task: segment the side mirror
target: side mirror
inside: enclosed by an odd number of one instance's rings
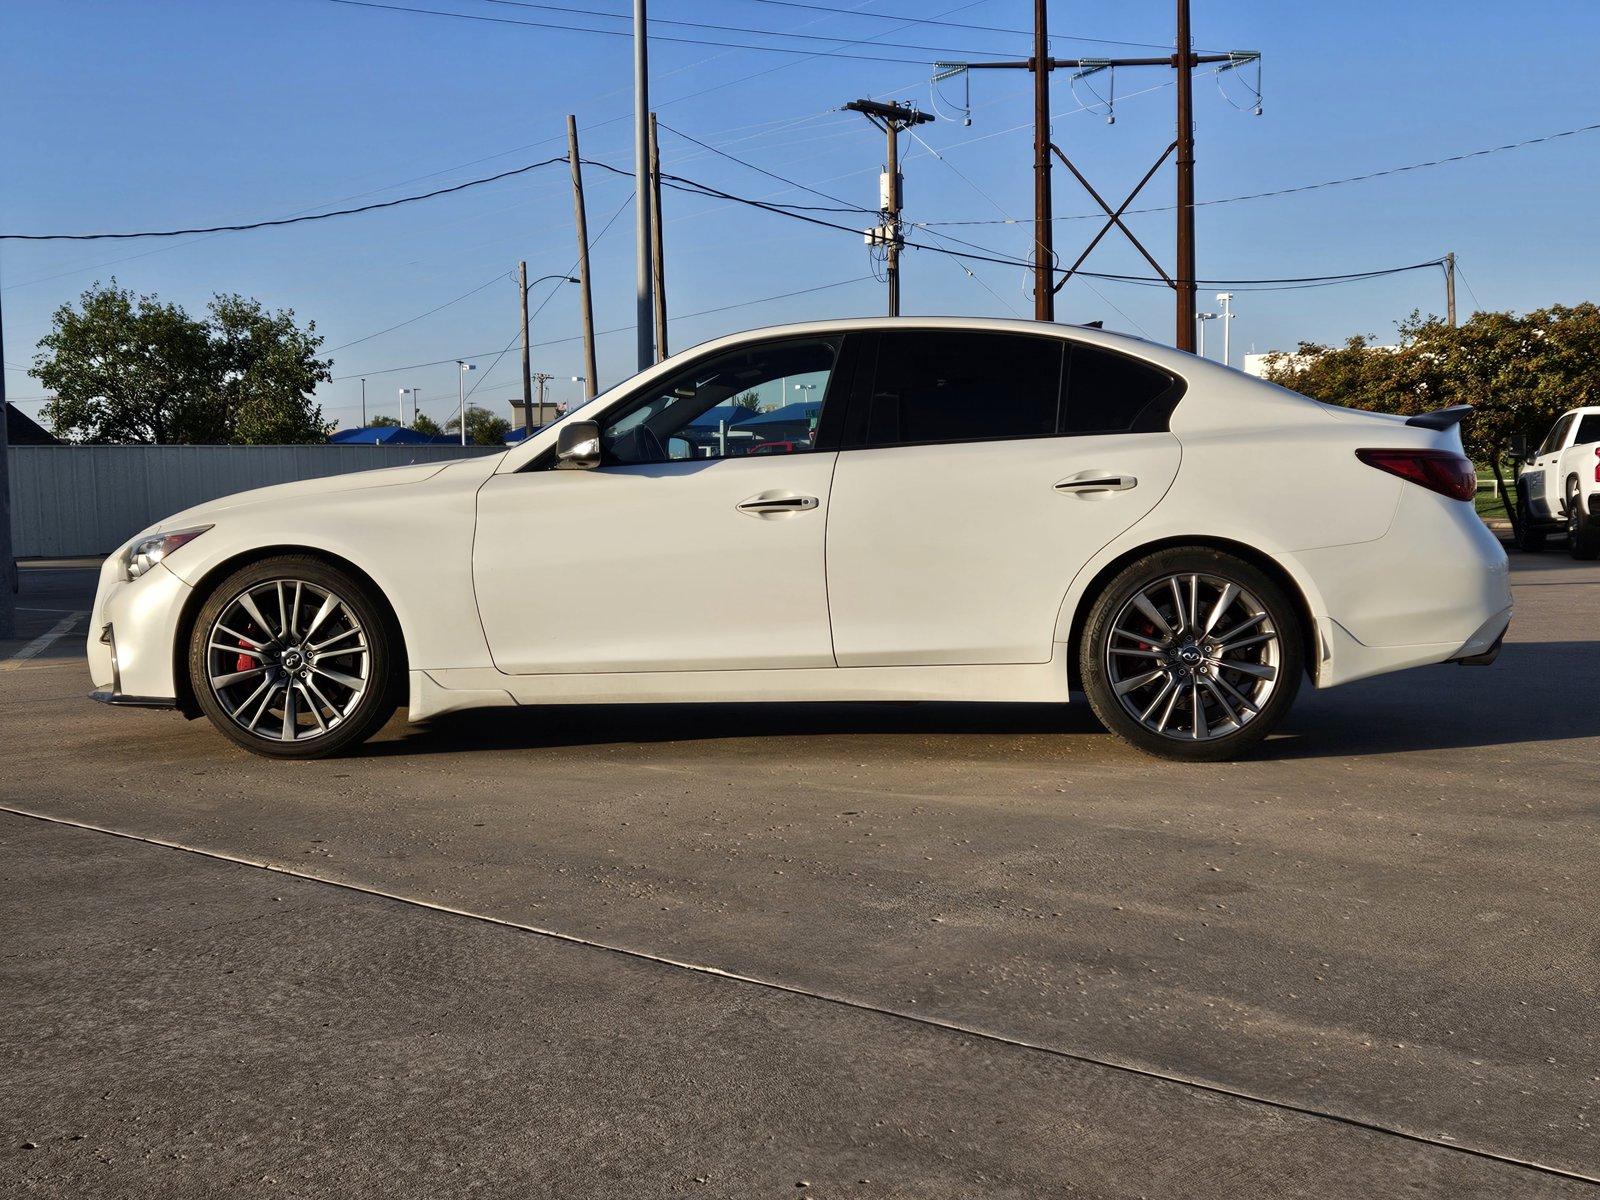
[[[1511,436],[1508,443],[1509,452],[1515,460],[1524,461],[1529,458],[1529,448],[1527,435],[1519,433]]]
[[[669,437],[666,446],[669,461],[681,461],[693,458],[693,446],[687,439],[680,437]]]
[[[559,432],[558,438],[556,468],[561,469],[593,469],[601,464],[600,430],[597,422],[590,421],[564,423]]]

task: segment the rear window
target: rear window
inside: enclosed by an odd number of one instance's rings
[[[1176,379],[1148,363],[1094,346],[1074,344],[1068,368],[1062,432],[1072,434],[1115,433],[1165,427]]]

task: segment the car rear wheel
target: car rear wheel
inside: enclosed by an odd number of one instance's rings
[[[398,655],[386,611],[367,584],[350,573],[309,555],[282,555],[247,565],[221,582],[204,603],[192,629],[189,651],[189,676],[200,707],[223,734],[253,753],[279,758],[315,758],[335,754],[368,738],[390,718],[398,703]]]
[[[1211,549],[1181,547],[1160,551],[1131,564],[1110,582],[1093,604],[1079,650],[1082,680],[1092,709],[1109,730],[1138,748],[1161,757],[1190,761],[1217,761],[1233,758],[1259,743],[1281,722],[1297,692],[1303,668],[1303,642],[1297,610],[1284,589],[1263,571],[1235,556]]]
[[[1574,559],[1592,560],[1600,556],[1600,522],[1584,511],[1582,495],[1577,483],[1573,481],[1569,486],[1566,500],[1567,518],[1567,543],[1569,552]]]

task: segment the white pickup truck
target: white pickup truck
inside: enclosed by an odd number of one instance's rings
[[[1542,549],[1549,535],[1564,529],[1568,548],[1574,558],[1593,559],[1600,555],[1600,407],[1581,407],[1561,415],[1537,450],[1526,456],[1518,475],[1519,511],[1519,545],[1526,550]]]

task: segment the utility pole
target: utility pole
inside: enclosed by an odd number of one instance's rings
[[[455,360],[458,367],[458,393],[460,445],[467,446],[467,426],[465,418],[465,403],[464,382],[465,374],[476,369],[474,364],[467,363],[463,360]]]
[[[1193,352],[1194,341],[1196,302],[1196,263],[1194,217],[1194,150],[1192,84],[1193,56],[1189,0],[1177,0],[1175,69],[1177,90],[1176,171],[1177,175],[1176,248],[1175,275],[1177,349]],[[1227,365],[1227,347],[1230,319],[1224,310],[1224,365]]]
[[[1035,318],[1042,321],[1054,321],[1054,298],[1053,207],[1051,187],[1051,141],[1049,124],[1050,76],[1053,65],[1049,57],[1047,23],[1047,0],[1034,0],[1035,35],[1034,55],[1029,64],[1034,76],[1034,181],[1035,185],[1034,264]]]
[[[1444,266],[1448,323],[1454,328],[1457,324],[1457,317],[1455,279],[1456,273],[1454,252],[1449,252],[1444,257]]]
[[[532,428],[531,391],[530,372],[531,366],[529,332],[529,290],[525,260],[519,262],[518,279],[520,298],[522,391],[525,428]]]
[[[1192,49],[1190,0],[1177,0],[1175,48],[1170,56],[1109,59],[1048,58],[1045,0],[1035,0],[1035,54],[1027,60],[934,64],[945,70],[1020,69],[1035,72],[1035,238],[1034,257],[1036,318],[1053,320],[1053,293],[1061,289],[1105,235],[1115,228],[1122,232],[1175,294],[1175,341],[1178,348],[1193,352],[1196,343],[1193,101],[1192,72],[1197,65],[1216,64],[1225,71],[1261,62],[1256,51],[1197,54]],[[1049,136],[1049,72],[1058,69],[1073,69],[1080,76],[1119,67],[1167,67],[1176,71],[1177,112],[1175,138],[1119,206],[1109,205]],[[1053,265],[1052,194],[1049,178],[1049,154],[1059,158],[1106,214],[1106,222],[1073,264],[1063,270]],[[1123,214],[1169,156],[1175,155],[1177,167],[1176,245],[1174,273],[1169,274],[1123,222]]]
[[[667,332],[665,287],[664,282],[664,237],[661,195],[660,161],[656,114],[652,112],[649,119],[649,175],[650,191],[652,284],[656,362],[669,356]]]
[[[367,427],[367,409],[366,386],[366,380],[363,376],[360,381],[361,387],[361,394],[362,428]]]
[[[650,245],[652,218],[648,184],[649,170],[649,128],[648,61],[646,0],[633,0],[635,154],[634,158],[636,249],[636,356],[638,371],[646,370],[654,361],[652,282]]]
[[[590,275],[589,248],[582,176],[575,115],[569,114],[567,118],[569,161],[573,192],[576,234],[578,244],[581,317],[583,328],[583,348],[587,397],[591,398],[597,394],[597,372]]]
[[[899,255],[904,242],[901,234],[902,180],[898,163],[898,131],[935,120],[933,115],[920,112],[915,107],[896,102],[886,103],[864,99],[846,103],[844,109],[862,113],[873,124],[887,133],[887,168],[880,179],[880,209],[884,223],[867,235],[868,245],[882,245],[885,249],[885,271],[888,288],[888,315],[900,316]]]
[[[16,633],[15,614],[16,572],[9,501],[9,441],[8,437],[9,405],[6,396],[4,372],[0,369],[0,638],[12,638]],[[3,358],[3,324],[0,324],[0,358]]]

